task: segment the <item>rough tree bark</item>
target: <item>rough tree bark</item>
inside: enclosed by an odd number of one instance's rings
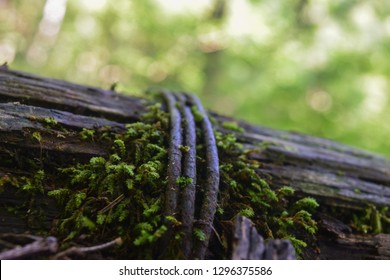
[[[237,122],[245,131],[235,133],[239,143],[243,144],[245,149],[251,150],[249,157],[262,163],[258,169],[259,173],[271,175],[273,186],[291,185],[298,191],[294,195],[301,197],[308,195],[315,197],[321,206],[316,217],[319,227],[316,244],[305,252],[305,258],[318,259],[390,259],[390,234],[362,234],[352,231],[350,227],[333,216],[334,212],[353,211],[363,211],[369,207],[380,209],[390,205],[390,163],[389,159],[327,140],[296,133],[275,130],[253,125],[231,118],[210,113],[216,119],[215,128],[223,133],[226,129],[221,125],[227,121]],[[125,131],[125,124],[139,121],[142,114],[146,112],[146,105],[151,102],[142,98],[127,96],[108,90],[84,86],[9,70],[5,67],[0,67],[0,178],[7,178],[11,176],[21,177],[29,174],[24,162],[17,159],[22,156],[38,157],[43,155],[58,162],[65,162],[76,159],[81,161],[96,156],[105,156],[109,148],[97,142],[80,141],[78,132],[84,128],[91,129],[103,128],[110,131],[119,132]],[[14,194],[3,187],[0,197],[0,234],[10,234],[31,232],[25,221],[20,219],[3,206],[10,201],[18,203]],[[66,134],[55,127],[44,124],[49,117],[68,130]],[[56,214],[47,201],[48,218],[54,218]],[[38,141],[30,135],[38,131],[42,137]],[[246,224],[241,221],[237,227],[236,234],[240,232],[239,227]]]

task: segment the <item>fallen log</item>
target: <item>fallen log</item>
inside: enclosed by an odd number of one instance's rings
[[[136,206],[141,208],[139,213],[127,213],[120,222],[128,220],[134,231],[123,232],[123,227],[118,228],[118,236],[95,236],[99,241],[86,238],[88,229],[96,231],[97,225],[111,222],[109,214],[119,205],[128,206],[125,202],[132,199],[116,190],[111,192],[117,196],[109,199],[105,195],[89,197],[88,184],[92,185],[92,178],[80,178],[82,164],[94,164],[95,168],[107,169],[107,178],[101,179],[109,185],[117,169],[133,169],[126,172],[139,172],[146,168],[153,168],[135,157],[147,146],[146,141],[156,140],[157,136],[149,135],[147,139],[133,139],[129,132],[149,112],[148,106],[161,102],[163,111],[169,111],[165,103],[160,99],[134,97],[107,90],[75,84],[14,71],[1,67],[0,72],[0,233],[11,234],[54,235],[70,247],[76,245],[91,246],[126,236],[121,248],[111,253],[102,253],[98,258],[191,258],[191,253],[182,253],[182,246],[172,242],[168,251],[163,253],[156,245],[160,235],[164,235],[165,227],[172,228],[176,239],[180,240],[181,216],[174,211],[167,221],[150,221],[151,212],[158,212],[163,194],[154,188],[148,194],[136,192],[149,202]],[[243,213],[250,218],[257,229],[266,239],[278,238],[285,224],[278,229],[277,222],[292,222],[300,212],[293,206],[274,219],[256,211],[255,207],[248,205],[254,198],[235,191],[237,186],[248,184],[267,191],[264,181],[277,193],[284,186],[290,186],[296,191],[287,198],[281,196],[278,202],[287,201],[296,202],[306,197],[314,197],[320,206],[317,210],[311,212],[317,223],[311,228],[318,228],[305,242],[300,257],[311,259],[389,259],[390,244],[389,213],[387,208],[390,204],[390,162],[387,158],[324,139],[251,125],[243,121],[209,112],[217,138],[217,142],[222,170],[217,212],[212,228],[211,237],[203,237],[203,220],[194,218],[195,237],[202,242],[203,238],[210,239],[205,258],[231,258],[233,253],[234,218],[239,214],[228,208],[228,204],[241,205]],[[77,237],[70,234],[63,236],[59,228],[67,227],[64,214],[54,190],[63,190],[66,181],[76,189],[82,184],[84,189],[77,189],[81,208],[90,204],[99,205],[100,209],[90,214],[100,222],[91,221],[85,216],[77,223],[73,222],[67,226],[80,227]],[[133,185],[148,187],[161,180],[161,186],[165,186],[165,166],[155,171],[156,180],[136,175],[126,175],[129,193],[133,193]],[[205,166],[205,150],[201,146],[197,158],[199,173],[199,187],[194,204],[201,205],[205,198],[202,182],[207,182]],[[133,158],[120,152],[121,141],[135,140]],[[156,156],[158,147],[149,145],[153,152],[154,161],[168,160],[162,148]],[[168,129],[161,115],[155,123],[163,134]],[[235,158],[243,158],[244,165],[245,172],[234,168]],[[147,255],[130,252],[138,248],[151,248]],[[304,239],[306,235],[302,230],[295,230],[293,238]],[[113,155],[131,160],[132,164],[126,167],[122,160],[116,160]],[[194,109],[192,101],[186,101],[183,106]],[[201,209],[198,205],[194,212],[197,218]],[[0,247],[0,251],[10,250],[9,245]],[[126,250],[126,241],[133,242]],[[184,154],[187,146],[183,144],[181,148]],[[100,167],[96,162],[105,160]],[[146,223],[143,215],[149,215]],[[281,236],[289,238],[285,231]],[[184,187],[190,182],[181,182]],[[194,116],[199,117],[195,109]],[[69,200],[76,198],[69,195]]]

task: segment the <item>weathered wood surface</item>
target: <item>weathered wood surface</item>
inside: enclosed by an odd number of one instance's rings
[[[379,234],[375,235],[357,234],[352,234],[350,228],[339,221],[327,216],[321,216],[320,227],[320,232],[318,240],[318,249],[320,258],[325,259],[337,260],[350,259],[390,259],[390,234]]]
[[[137,121],[144,112],[149,100],[127,96],[112,91],[74,84],[62,81],[34,76],[1,67],[0,75],[0,177],[12,174],[21,175],[29,173],[17,158],[21,153],[38,158],[42,153],[59,161],[65,161],[71,158],[87,159],[92,156],[103,155],[108,152],[108,148],[97,142],[80,141],[78,133],[84,128],[103,129],[113,131],[123,131],[126,123]],[[249,152],[250,157],[262,163],[258,171],[270,175],[274,186],[292,185],[300,196],[309,195],[315,197],[323,207],[336,206],[340,209],[365,209],[369,203],[379,207],[390,206],[390,160],[381,156],[350,147],[328,140],[290,132],[280,131],[253,125],[243,122],[211,113],[217,121],[216,128],[222,132],[227,132],[220,124],[226,121],[235,120],[246,131],[235,132],[238,140]],[[356,251],[344,248],[368,248],[362,253],[357,255],[362,258],[390,258],[389,252],[390,248],[389,235],[369,235],[359,236],[346,233],[333,235],[324,229],[318,253],[311,254],[311,258],[337,258],[336,252],[340,251],[340,258],[354,258]],[[23,232],[23,223],[15,220],[0,206],[0,217],[2,221],[1,232]],[[46,126],[43,120],[48,117],[55,119],[62,128],[58,129],[54,126]],[[0,196],[0,203],[16,198],[5,191]],[[42,134],[42,141],[37,141],[30,135],[37,130]],[[67,128],[66,137],[61,129]]]

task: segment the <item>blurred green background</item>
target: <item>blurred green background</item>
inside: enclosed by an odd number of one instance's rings
[[[222,114],[246,120],[252,123],[279,129],[296,131],[327,138],[385,155],[390,157],[390,93],[390,1],[376,0],[209,0],[114,0],[0,0],[0,65],[7,61],[12,69],[107,88],[116,82],[120,91],[139,93],[151,86],[165,87],[198,93],[206,107]]]

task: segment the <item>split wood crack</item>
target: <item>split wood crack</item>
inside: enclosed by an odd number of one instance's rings
[[[167,90],[162,90],[161,95],[166,103],[170,116],[170,143],[168,155],[169,159],[167,170],[168,182],[165,197],[164,213],[166,217],[168,216],[179,217],[181,223],[182,237],[181,249],[186,258],[204,259],[206,255],[208,245],[213,227],[214,216],[216,211],[220,177],[219,172],[219,161],[217,147],[212,125],[208,116],[199,99],[193,95],[174,93]],[[197,183],[196,152],[197,141],[202,143],[205,147],[206,159],[206,181],[203,187],[203,193],[200,207],[199,216],[195,218],[195,201],[197,193],[200,191],[200,187]],[[198,111],[202,117],[199,128],[202,130],[203,139],[197,139],[196,134],[196,124],[194,116],[192,112],[192,108]],[[193,231],[195,227],[203,232],[204,236],[203,240],[193,239]],[[188,182],[183,189],[178,180],[182,177],[188,179]],[[181,151],[186,147],[185,152]]]

